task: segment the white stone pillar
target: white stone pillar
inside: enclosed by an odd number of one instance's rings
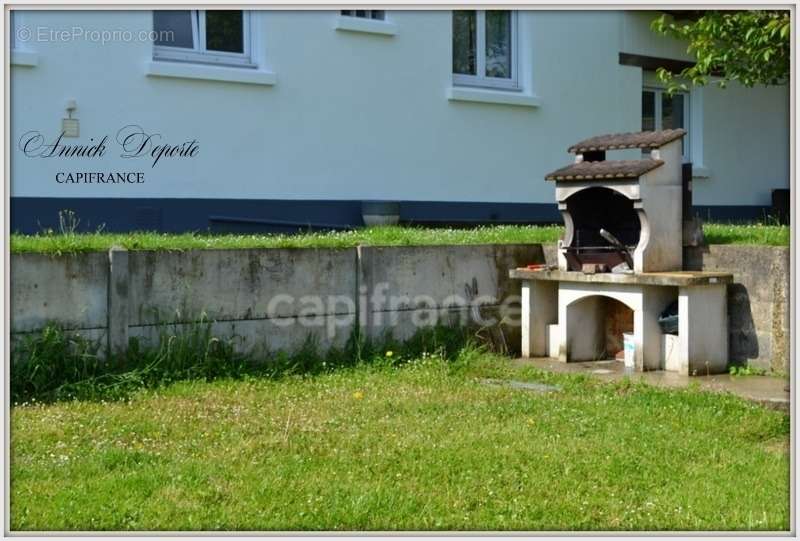
[[[522,315],[522,357],[547,357],[547,326],[557,322],[558,314],[558,303],[557,282],[534,280],[523,280],[522,285],[521,299]]]
[[[686,375],[702,375],[726,372],[728,363],[728,327],[727,304],[727,286],[723,284],[705,285],[681,287],[679,291],[679,328],[680,350],[680,373]]]

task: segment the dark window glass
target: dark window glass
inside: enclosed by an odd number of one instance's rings
[[[684,95],[680,94],[676,94],[669,96],[666,92],[662,94],[662,121],[663,129],[671,129],[684,128]]]
[[[244,34],[243,15],[242,11],[206,11],[206,49],[210,51],[219,51],[237,53],[244,53]]]
[[[185,48],[193,49],[192,15],[192,11],[159,10],[153,11],[153,21],[156,38],[155,45]]]
[[[655,131],[655,93],[651,91],[642,91],[642,131]]]
[[[684,109],[684,102],[685,96],[682,94],[676,94],[669,96],[665,91],[662,95],[662,125],[663,129],[670,129],[685,128]],[[682,154],[685,154],[685,139],[681,139]]]
[[[453,73],[462,74],[476,75],[476,11],[453,11]]]
[[[486,11],[485,15],[486,33],[486,77],[507,78],[512,78],[512,56],[511,11]]]
[[[341,15],[362,18],[378,20],[385,20],[385,10],[341,10]]]

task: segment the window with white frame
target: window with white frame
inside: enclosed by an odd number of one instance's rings
[[[690,111],[689,93],[677,92],[671,95],[663,89],[654,87],[645,87],[642,92],[642,131],[653,131],[682,128],[687,130],[687,134],[682,140],[682,151],[684,163],[690,161],[689,125]]]
[[[506,89],[519,89],[518,79],[517,12],[500,10],[484,11],[453,11],[452,39],[453,43],[453,84]]]
[[[256,67],[251,56],[251,41],[250,12],[240,10],[158,10],[153,12],[153,22],[156,39],[154,43],[154,59],[251,67]]]
[[[341,10],[341,15],[367,19],[380,20],[385,20],[385,10]]]

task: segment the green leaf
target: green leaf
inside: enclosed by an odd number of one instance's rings
[[[666,22],[665,16],[661,15],[651,23],[651,29],[663,35],[667,35],[685,42],[687,52],[695,58],[695,66],[682,72],[680,76],[694,84],[706,84],[708,75],[724,73],[717,85],[723,88],[727,82],[737,81],[746,86],[758,84],[786,84],[789,79],[789,69],[791,26],[790,12],[786,10],[752,10],[748,11],[707,11],[695,21],[678,25]],[[669,81],[675,76],[668,72],[661,72],[658,79]]]

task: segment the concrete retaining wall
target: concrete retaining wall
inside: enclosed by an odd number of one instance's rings
[[[150,343],[157,335],[163,322],[190,324],[203,316],[214,322],[213,329],[217,336],[236,336],[240,348],[286,349],[300,344],[310,334],[314,334],[322,346],[343,345],[352,329],[351,321],[355,319],[356,267],[355,250],[276,249],[272,250],[213,250],[178,252],[129,252],[129,333]],[[306,297],[319,295],[323,302],[317,304]],[[329,298],[345,299],[344,303],[327,302]],[[332,325],[338,325],[333,333],[322,332]]]
[[[372,337],[391,331],[396,338],[404,339],[411,336],[421,324],[435,324],[456,325],[473,322],[496,331],[494,338],[510,351],[519,351],[521,338],[518,324],[503,320],[504,315],[519,313],[519,282],[508,278],[508,269],[545,261],[540,245],[474,245],[467,246],[389,247],[360,247],[360,284],[370,298],[361,321]]]
[[[49,322],[57,322],[62,328],[80,333],[91,340],[105,340],[107,335],[107,306],[109,270],[108,253],[91,253],[68,257],[53,257],[41,254],[14,254],[11,258],[11,281],[10,312],[12,337],[18,338],[25,334],[38,331]]]
[[[39,330],[50,321],[90,337],[106,340],[111,351],[126,348],[130,336],[152,344],[168,323],[170,332],[184,328],[204,317],[212,322],[212,331],[218,337],[234,337],[240,351],[296,349],[312,334],[323,347],[344,345],[358,324],[373,338],[389,331],[400,339],[410,336],[421,325],[468,323],[476,314],[494,322],[503,302],[517,304],[517,285],[507,278],[507,269],[544,260],[539,244],[429,247],[377,247],[345,249],[204,250],[179,252],[124,251],[58,256],[35,254],[12,254],[12,337]],[[505,324],[502,338],[513,350],[519,347],[519,329]]]
[[[323,346],[344,344],[357,323],[373,338],[390,330],[398,339],[410,336],[419,325],[439,323],[454,325],[476,320],[486,323],[512,352],[519,350],[520,328],[508,320],[498,327],[502,314],[513,313],[518,306],[519,283],[506,278],[508,269],[532,263],[555,262],[555,245],[483,245],[479,246],[367,247],[352,249],[207,250],[180,252],[119,252],[53,256],[38,254],[13,254],[11,258],[11,336],[35,332],[51,321],[94,339],[106,340],[112,349],[124,348],[130,336],[153,342],[164,322],[186,327],[204,314],[213,322],[213,331],[220,337],[236,337],[239,348],[293,349],[313,334]],[[789,248],[719,245],[688,250],[684,257],[687,269],[733,271],[735,282],[728,290],[730,360],[786,372],[789,363]],[[511,310],[502,311],[504,302]]]

